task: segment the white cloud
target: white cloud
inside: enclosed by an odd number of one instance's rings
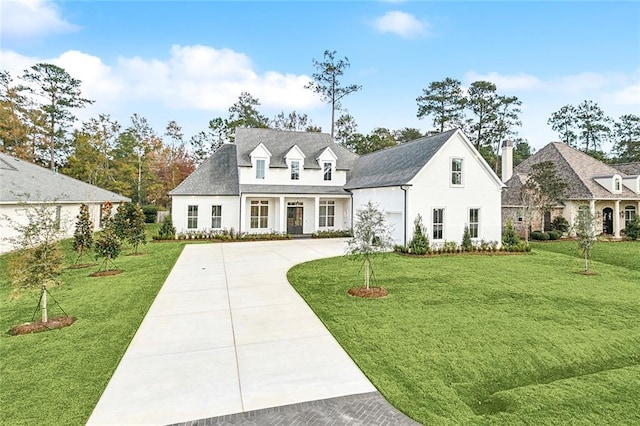
[[[539,89],[543,86],[543,82],[536,77],[525,73],[518,73],[514,75],[501,75],[495,72],[490,72],[484,75],[477,73],[474,71],[469,71],[464,76],[464,81],[470,83],[476,81],[489,81],[494,83],[498,87],[499,91],[503,91],[526,90],[524,91]]]
[[[374,28],[381,33],[390,33],[398,35],[404,38],[414,38],[427,35],[428,24],[419,20],[413,15],[400,11],[388,11],[382,16],[376,19],[373,23]]]
[[[319,98],[304,86],[311,78],[307,76],[268,71],[261,74],[255,73],[250,57],[229,49],[216,49],[203,45],[187,46],[174,45],[171,49],[168,59],[133,57],[120,57],[114,65],[105,64],[100,57],[73,50],[68,51],[55,58],[34,58],[26,57],[12,51],[0,50],[0,59],[4,68],[16,76],[21,75],[23,70],[39,62],[48,62],[62,67],[74,77],[82,81],[83,96],[96,100],[96,106],[125,107],[131,103],[147,104],[172,109],[215,111],[225,111],[235,102],[242,91],[247,91],[260,100],[263,107],[273,109],[304,109],[315,108],[322,104]]]
[[[640,106],[640,80],[634,84],[632,84],[619,90],[615,92],[613,96],[615,101],[620,104],[625,105],[635,105]]]
[[[79,27],[66,21],[61,15],[59,10],[56,4],[49,0],[4,0],[0,6],[1,9],[0,18],[1,37],[26,38],[35,37],[53,33],[62,33],[76,31]]]

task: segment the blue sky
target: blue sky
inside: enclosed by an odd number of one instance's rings
[[[99,1],[2,0],[1,10],[0,68],[11,71],[14,77],[36,62],[52,62],[65,68],[71,75],[83,81],[83,94],[97,102],[77,115],[83,119],[106,112],[126,126],[133,112],[147,117],[158,133],[163,133],[168,120],[176,120],[183,128],[186,138],[206,128],[210,118],[228,115],[227,110],[243,90],[260,99],[262,112],[269,117],[294,110],[306,114],[326,132],[330,129],[330,108],[303,86],[314,71],[311,58],[322,59],[323,50],[336,50],[339,57],[347,56],[351,63],[342,82],[362,84],[362,90],[345,98],[344,105],[357,121],[360,131],[367,134],[375,127],[432,129],[431,119],[417,120],[415,99],[430,82],[450,77],[461,80],[464,86],[481,79],[495,82],[501,94],[518,96],[523,101],[521,133],[536,149],[557,138],[546,123],[550,114],[566,104],[577,104],[586,99],[594,100],[614,119],[625,113],[640,114],[640,2],[483,2],[327,1],[323,2]]]

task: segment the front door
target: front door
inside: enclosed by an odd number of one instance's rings
[[[613,234],[613,209],[611,208],[606,208],[604,209],[603,210],[603,233],[609,235]]]
[[[303,234],[303,206],[287,206],[287,233],[292,235],[297,234]]]

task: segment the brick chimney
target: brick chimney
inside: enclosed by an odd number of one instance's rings
[[[513,142],[510,140],[505,140],[502,144],[502,174],[501,172],[503,182],[508,181],[512,177],[513,171]]]

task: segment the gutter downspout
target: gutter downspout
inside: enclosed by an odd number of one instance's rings
[[[242,230],[242,193],[240,190],[239,207],[239,219],[238,234],[240,234],[241,236]]]

